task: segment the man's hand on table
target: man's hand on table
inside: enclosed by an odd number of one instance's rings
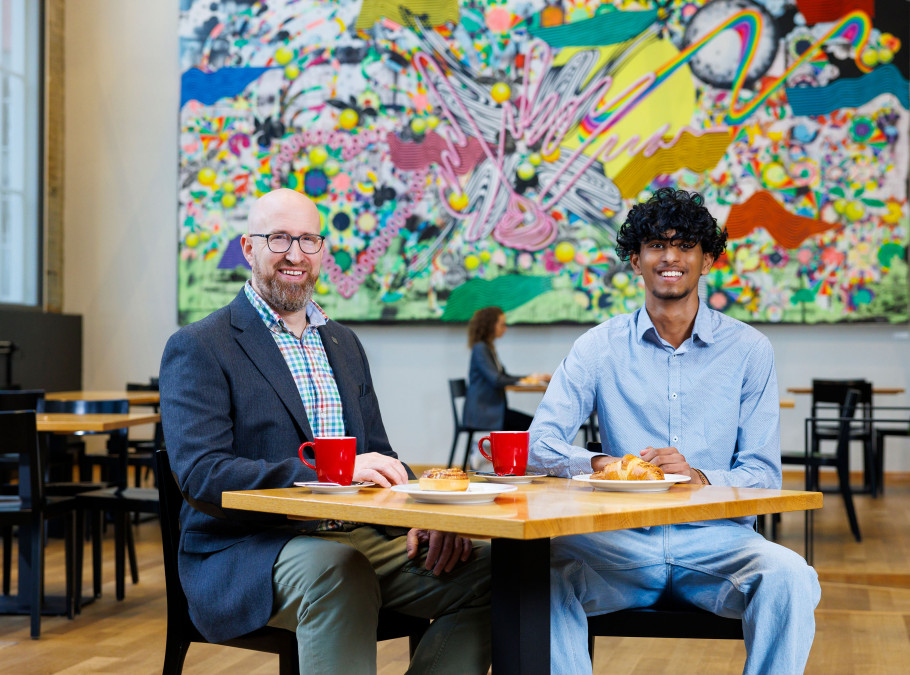
[[[697,471],[690,466],[683,455],[675,447],[655,448],[649,446],[642,451],[640,456],[644,460],[658,466],[666,473],[687,475],[691,477],[694,485],[701,484],[701,479]]]
[[[425,569],[433,571],[434,575],[439,575],[443,572],[450,572],[459,561],[467,561],[472,551],[472,539],[452,533],[413,528],[408,532],[406,548],[408,559],[414,559],[418,554],[420,544],[428,542],[429,546],[426,554]]]
[[[364,453],[356,456],[353,477],[354,481],[372,482],[387,488],[393,485],[404,484],[408,482],[408,476],[403,464],[399,460],[380,453]]]

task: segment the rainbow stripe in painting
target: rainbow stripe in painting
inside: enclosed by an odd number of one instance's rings
[[[730,98],[731,104],[725,120],[727,124],[739,124],[755,111],[764,101],[783,85],[792,72],[808,60],[819,56],[822,45],[833,39],[842,38],[849,41],[854,50],[854,61],[861,71],[870,72],[871,68],[863,63],[860,57],[871,31],[871,20],[865,12],[855,11],[844,16],[823,36],[795,60],[783,74],[740,106],[740,94],[761,37],[762,29],[762,18],[755,10],[746,9],[730,17],[653,73],[649,73],[623,92],[611,103],[600,106],[584,118],[579,126],[579,135],[582,139],[603,134],[622,119],[682,66],[687,64],[699,51],[725,30],[733,29],[741,36],[742,48]]]

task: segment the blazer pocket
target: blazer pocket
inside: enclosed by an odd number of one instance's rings
[[[207,554],[218,552],[226,549],[248,538],[229,535],[221,535],[195,531],[186,531],[183,538],[183,550],[188,553]]]

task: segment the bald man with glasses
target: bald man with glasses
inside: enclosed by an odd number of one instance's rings
[[[365,353],[355,333],[331,320],[312,299],[325,248],[318,208],[305,194],[284,188],[264,195],[252,206],[241,244],[253,276],[229,305],[173,334],[164,351],[160,374],[162,420],[172,465],[186,500],[181,513],[180,575],[194,623],[207,640],[220,642],[269,624],[296,632],[301,673],[376,672],[376,625],[380,607],[433,620],[413,657],[409,672],[486,673],[490,666],[490,585],[489,546],[455,534],[413,529],[409,531],[340,521],[312,521],[291,525],[283,517],[244,514],[220,509],[222,491],[284,487],[317,478],[297,457],[297,446],[317,436],[355,436],[358,444],[353,480],[371,481],[385,487],[406,482],[413,474],[391,448],[383,425]]]

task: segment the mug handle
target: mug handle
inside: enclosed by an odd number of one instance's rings
[[[488,461],[492,462],[493,460],[492,456],[487,454],[484,450],[483,445],[484,441],[489,441],[492,449],[492,441],[490,436],[485,436],[479,440],[478,446],[480,452]]]
[[[315,443],[309,441],[301,444],[298,450],[299,457],[302,462],[307,466],[315,471],[316,471],[316,467],[308,461],[305,457],[303,453],[304,448],[308,446],[313,446],[315,449]]]

